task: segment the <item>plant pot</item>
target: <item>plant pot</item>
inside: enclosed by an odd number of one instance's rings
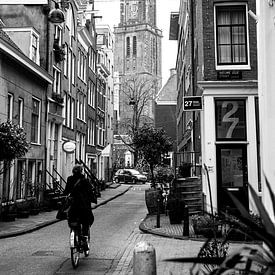
[[[163,206],[163,204],[161,198],[161,190],[152,188],[151,189],[145,190],[145,200],[149,215],[150,214],[157,214],[158,210],[158,198],[159,200],[159,206],[160,212],[162,212]]]
[[[184,200],[176,197],[170,196],[168,198],[167,205],[170,222],[172,224],[180,224],[181,222],[184,218],[184,210],[185,204]]]
[[[170,224],[181,224],[182,219],[181,218],[178,212],[179,211],[173,210],[168,210],[168,213]]]
[[[30,214],[30,212],[26,210],[20,210],[22,211],[18,211],[17,214],[17,218],[28,218]]]
[[[31,209],[30,210],[30,215],[38,215],[40,211],[40,209],[38,208],[33,208]]]
[[[15,213],[4,213],[2,216],[2,221],[6,222],[10,222],[15,221],[15,220],[17,216],[17,214]]]

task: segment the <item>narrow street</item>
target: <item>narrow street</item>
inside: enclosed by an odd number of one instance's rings
[[[114,274],[116,271],[125,269],[125,274],[127,274],[127,269],[132,257],[132,252],[135,245],[139,240],[143,239],[144,234],[141,234],[138,228],[140,222],[145,216],[147,212],[144,197],[144,191],[149,185],[136,185],[124,195],[94,210],[95,222],[91,230],[91,252],[89,258],[81,258],[80,264],[78,270],[73,270],[70,260],[69,239],[69,229],[65,220],[31,233],[11,238],[1,240],[0,253],[0,274],[72,274],[76,273],[83,274]]]

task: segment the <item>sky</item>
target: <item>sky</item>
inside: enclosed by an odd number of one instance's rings
[[[177,48],[177,41],[169,41],[170,14],[172,12],[178,12],[179,10],[180,0],[157,0],[157,27],[162,30],[163,34],[162,43],[162,84],[164,85],[168,79],[170,75],[170,69],[175,68],[176,64]],[[98,15],[102,16],[101,24],[108,24],[111,28],[118,25],[120,18],[120,0],[95,0],[95,10],[98,10],[97,16]]]

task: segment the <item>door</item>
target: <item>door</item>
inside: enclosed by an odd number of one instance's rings
[[[238,210],[232,200],[228,194],[230,193],[234,196],[248,209],[249,205],[248,200],[248,190],[247,167],[247,149],[246,145],[240,144],[226,144],[222,145],[217,145],[217,188],[218,210],[223,212],[227,211],[233,214],[238,213]]]

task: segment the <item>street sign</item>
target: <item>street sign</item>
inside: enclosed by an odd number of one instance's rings
[[[202,110],[202,97],[200,96],[188,96],[183,98],[184,103],[183,107],[184,111],[191,111],[198,110]]]

